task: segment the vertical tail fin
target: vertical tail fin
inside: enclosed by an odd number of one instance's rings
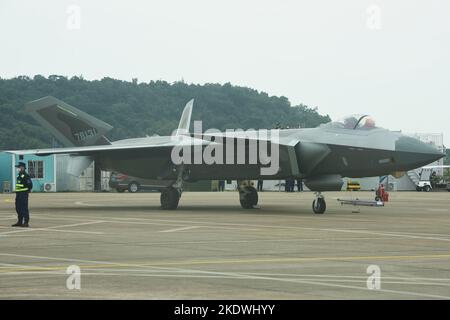
[[[189,132],[191,118],[194,100],[195,99],[191,99],[186,105],[183,111],[182,115],[180,119],[178,128],[175,135],[177,135],[188,134]]]
[[[113,128],[110,125],[56,98],[51,96],[49,96],[30,102],[26,104],[26,109],[34,119],[51,132],[57,140],[58,140],[66,147],[79,146],[100,145],[111,144],[104,135]]]

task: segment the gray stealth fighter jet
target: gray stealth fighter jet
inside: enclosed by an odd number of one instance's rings
[[[253,140],[252,135],[244,135],[240,132],[230,133],[189,133],[193,104],[193,100],[189,101],[185,107],[177,129],[172,136],[156,136],[110,142],[105,136],[111,126],[53,97],[45,97],[26,104],[26,109],[42,125],[51,131],[54,136],[63,144],[64,148],[8,151],[17,155],[30,154],[40,155],[69,154],[88,157],[104,170],[112,170],[139,177],[154,180],[155,186],[161,189],[161,205],[163,209],[176,209],[181,196],[183,181],[212,180],[236,180],[259,179],[276,180],[290,178],[303,179],[307,187],[316,193],[316,197],[312,206],[314,213],[324,213],[326,208],[325,200],[322,191],[340,191],[343,184],[342,177],[368,177],[403,172],[429,164],[444,156],[435,148],[418,140],[396,132],[376,127],[374,122],[369,116],[353,116],[343,120],[322,125],[316,128],[279,130],[277,141],[270,141],[268,149],[278,151],[278,170],[269,176],[261,174],[261,169],[268,166],[258,158],[257,163],[249,161],[250,156],[246,154],[244,162],[225,162],[227,152],[231,154],[232,159],[236,160],[236,147],[240,142],[248,152]],[[226,151],[223,155],[224,161],[211,164],[188,162],[176,164],[172,161],[172,150],[176,147],[192,148],[192,157],[212,145],[222,145]],[[257,205],[258,193],[252,186],[244,185],[239,188],[239,197],[242,208],[249,209]],[[232,142],[233,146],[229,150],[226,145]]]

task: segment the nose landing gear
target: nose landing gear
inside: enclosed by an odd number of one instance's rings
[[[315,193],[316,199],[313,201],[312,206],[313,212],[316,214],[323,214],[326,210],[326,204],[324,196],[319,192],[317,192]]]

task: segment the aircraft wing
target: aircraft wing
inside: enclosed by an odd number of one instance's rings
[[[106,152],[122,151],[147,150],[166,148],[172,148],[176,146],[183,146],[206,145],[211,143],[211,142],[200,139],[187,136],[165,136],[161,137],[152,137],[137,139],[132,139],[126,143],[114,143],[110,145],[91,146],[81,147],[55,148],[43,149],[17,150],[10,150],[5,152],[18,155],[25,155],[30,154],[44,156],[55,154],[66,154],[89,155],[100,154]]]
[[[450,165],[437,165],[433,166],[429,166],[421,167],[424,169],[430,169],[445,168],[450,168]]]

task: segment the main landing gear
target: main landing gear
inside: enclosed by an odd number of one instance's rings
[[[253,187],[253,183],[251,181],[247,181],[239,182],[238,180],[238,186],[240,205],[241,203],[242,208],[247,209],[253,209],[258,203],[258,194],[257,190]]]
[[[164,210],[175,210],[178,206],[179,200],[181,196],[181,191],[171,186],[166,188],[161,191],[160,199],[161,207]]]
[[[165,188],[161,190],[160,201],[162,210],[173,210],[177,209],[179,202],[183,189],[183,183],[189,173],[189,170],[185,170],[184,166],[180,166],[174,169],[177,173],[177,180],[172,185]]]
[[[326,204],[324,196],[320,193],[322,192],[315,192],[316,199],[313,201],[312,206],[313,212],[316,214],[322,214],[325,212],[326,208]]]
[[[243,209],[251,209],[255,207],[257,205],[258,201],[258,194],[257,190],[253,187],[249,186],[250,187],[245,187],[240,190],[239,191],[240,203]]]

